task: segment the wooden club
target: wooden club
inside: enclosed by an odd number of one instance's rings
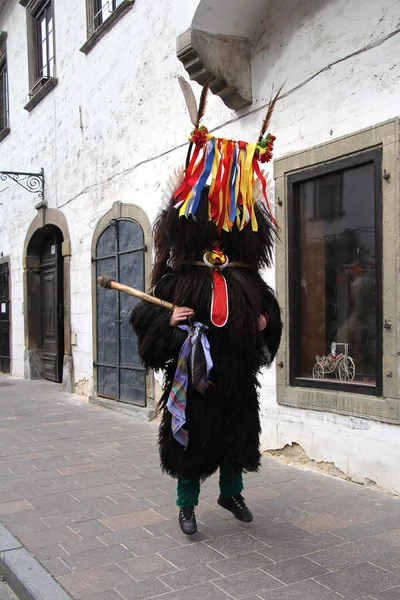
[[[154,304],[173,310],[177,307],[171,303],[146,293],[142,291],[123,284],[117,282],[107,275],[103,274],[97,278],[98,285],[102,287],[107,289],[111,289],[128,294]]]

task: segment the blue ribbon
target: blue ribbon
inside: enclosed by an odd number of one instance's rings
[[[201,196],[201,193],[204,187],[211,172],[213,162],[215,153],[215,145],[214,140],[209,140],[207,150],[208,154],[203,172],[200,177],[197,184],[195,192],[195,199],[191,208],[190,214],[195,214],[198,208]]]
[[[234,150],[232,166],[230,177],[230,209],[229,218],[231,222],[234,222],[236,217],[235,193],[236,184],[237,168],[237,146],[235,143],[235,150]]]

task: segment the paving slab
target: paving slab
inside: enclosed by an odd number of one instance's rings
[[[0,581],[0,600],[18,600],[14,593],[12,591],[10,587],[5,583]]]
[[[91,403],[85,398],[64,393],[59,385],[43,381],[26,381],[0,375],[0,382],[5,382],[0,396],[0,523],[0,564],[9,581],[13,581],[21,600],[185,600],[338,600],[400,600],[400,498],[309,470],[289,466],[266,454],[258,474],[245,475],[245,498],[255,517],[251,524],[240,523],[217,505],[218,475],[203,483],[198,511],[198,534],[190,537],[183,535],[178,527],[175,500],[175,482],[160,471],[157,446],[157,425]],[[0,600],[11,600],[5,594],[0,584]],[[21,578],[26,582],[23,590],[17,587]]]
[[[70,595],[55,581],[47,570],[24,548],[20,548],[0,553],[0,572],[19,600],[71,600]]]

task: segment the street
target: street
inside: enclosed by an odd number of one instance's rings
[[[59,385],[44,381],[26,381],[0,375],[0,521],[52,575],[75,600],[144,600],[152,597],[170,600],[339,600],[400,600],[400,498],[308,470],[298,469],[265,455],[260,474],[246,475],[244,496],[255,517],[252,524],[238,522],[217,505],[218,481],[216,476],[203,484],[200,503],[196,511],[199,532],[191,539],[179,531],[175,501],[175,482],[160,472],[157,445],[157,424],[137,421],[128,416],[89,404],[85,398],[64,393]],[[0,588],[0,600],[9,600],[7,593]]]

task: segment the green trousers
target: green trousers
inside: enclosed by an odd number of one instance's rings
[[[177,499],[176,504],[180,507],[197,506],[198,504],[200,491],[200,478],[181,478],[178,480],[177,491]],[[220,471],[219,484],[221,495],[227,498],[241,493],[243,489],[243,480],[241,471],[233,471],[221,468]]]

